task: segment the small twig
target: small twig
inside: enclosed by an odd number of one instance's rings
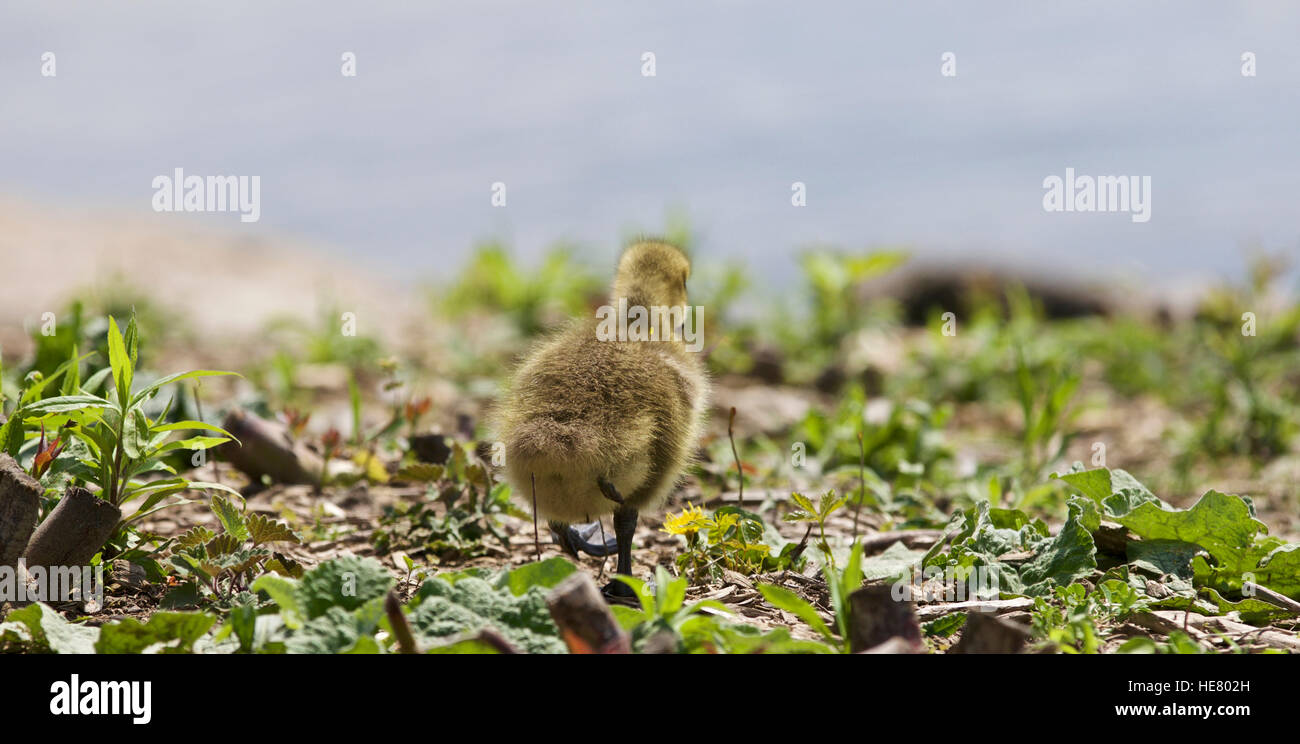
[[[389,591],[384,604],[386,613],[400,652],[404,654],[419,654],[418,648],[408,622],[402,610],[400,601],[395,591]]]
[[[1252,591],[1262,599],[1296,614],[1300,614],[1300,603],[1284,595],[1260,585],[1246,581],[1243,585],[1243,593],[1247,591]]]
[[[853,539],[856,543],[859,533],[859,519],[862,502],[865,500],[865,453],[863,437],[860,428],[857,435],[860,452],[860,489],[859,498],[855,506]]]
[[[603,579],[603,571],[607,562],[608,555],[601,556],[601,561],[597,579],[599,581]],[[597,523],[599,526],[602,546],[605,544],[606,540],[605,534],[603,530],[603,521],[598,517]]]
[[[534,540],[537,561],[541,561],[541,553],[537,517],[537,506],[535,482],[535,474],[530,473],[530,478],[532,489]]]
[[[736,464],[738,473],[738,495],[739,505],[743,510],[744,504],[744,496],[743,492],[744,478],[743,468],[738,453],[734,439],[734,423],[737,411],[733,405],[730,409],[728,428],[728,434],[731,447]]]
[[[486,644],[494,649],[501,654],[518,654],[523,653],[501,634],[491,628],[485,627],[475,636],[475,639]]]
[[[790,555],[791,563],[796,562],[806,549],[812,528],[812,524],[809,524],[805,532],[805,534],[795,549]]]

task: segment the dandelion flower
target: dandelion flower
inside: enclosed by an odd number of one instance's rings
[[[694,534],[708,525],[709,521],[700,507],[693,507],[688,504],[680,514],[674,515],[670,514],[666,519],[661,531],[669,534],[682,535],[689,535]]]

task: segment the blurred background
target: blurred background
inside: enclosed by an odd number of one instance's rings
[[[1173,498],[1197,496],[1208,483],[1271,494],[1273,508],[1294,511],[1297,416],[1296,194],[1300,194],[1298,6],[1286,2],[1220,3],[878,3],[793,6],[788,3],[267,3],[7,3],[0,26],[0,341],[10,398],[34,370],[49,373],[75,349],[102,348],[106,315],[137,314],[149,364],[161,369],[209,366],[245,374],[219,402],[289,419],[311,410],[315,432],[383,424],[385,407],[361,409],[360,399],[431,411],[424,424],[484,438],[483,413],[519,352],[539,333],[602,302],[620,246],[637,233],[665,234],[695,255],[691,302],[705,306],[709,365],[718,381],[718,424],[734,404],[758,470],[785,489],[811,477],[781,465],[792,441],[807,443],[825,469],[857,477],[855,428],[877,432],[884,460],[867,462],[882,478],[939,499],[924,519],[942,519],[955,492],[984,492],[993,472],[1023,504],[1045,474],[1091,456],[1096,441]],[[237,215],[153,212],[154,177],[184,172],[261,178],[260,221],[243,224]],[[1151,177],[1151,216],[1044,212],[1043,179],[1076,173]],[[57,338],[38,332],[46,312],[61,320]],[[1243,312],[1258,315],[1258,336],[1242,336]],[[957,336],[940,333],[945,311],[956,312]],[[806,184],[806,206],[792,206],[792,183]],[[46,52],[56,57],[57,77],[40,75]],[[345,312],[355,318],[357,336],[339,334]],[[355,54],[356,76],[341,75],[344,53]],[[506,205],[493,206],[493,183],[506,185]],[[1255,55],[1256,76],[1242,76],[1245,52]],[[944,54],[954,54],[956,76],[941,75]],[[712,463],[721,490],[728,458]]]
[[[1293,51],[1300,10],[1294,3],[1066,2],[1031,8],[1019,2],[858,3],[799,6],[776,2],[564,3],[149,3],[7,3],[0,29],[0,191],[10,199],[6,221],[30,206],[102,210],[171,231],[206,225],[246,242],[292,238],[397,282],[448,278],[481,240],[500,240],[527,262],[564,241],[607,266],[621,237],[639,230],[661,232],[670,217],[689,219],[702,256],[743,260],[763,287],[787,291],[802,247],[907,245],[924,255],[1000,260],[1061,273],[1170,285],[1245,274],[1244,252],[1296,251],[1300,156],[1293,137],[1300,117],[1300,59]],[[260,175],[262,220],[246,225],[229,215],[154,214],[150,180],[177,167],[198,174]],[[1152,220],[1138,225],[1122,214],[1052,214],[1042,210],[1043,179],[1068,167],[1082,174],[1149,174],[1154,188]],[[41,54],[57,54],[57,78],[39,75]],[[807,184],[807,207],[791,207],[791,182]],[[489,188],[506,183],[508,206],[492,207]],[[356,53],[357,76],[339,74],[344,51]],[[1257,77],[1240,74],[1245,50],[1257,55]],[[956,78],[939,75],[944,52],[956,55]],[[656,54],[656,76],[642,77],[642,53]]]

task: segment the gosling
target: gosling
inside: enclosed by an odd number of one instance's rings
[[[628,246],[619,262],[608,308],[628,307],[629,330],[635,328],[636,308],[677,308],[672,321],[649,325],[648,333],[612,337],[597,318],[577,319],[533,349],[516,372],[496,412],[497,429],[505,446],[505,472],[515,494],[547,520],[559,546],[575,558],[579,550],[599,557],[617,552],[617,574],[630,575],[632,542],[639,513],[662,505],[696,450],[708,401],[708,380],[701,355],[687,347],[687,284],[691,263],[679,249],[663,242],[643,241]],[[612,512],[615,537],[599,545],[587,542],[597,525],[579,532],[572,523],[588,523]],[[607,594],[627,596],[632,592],[617,580],[604,587]],[[694,327],[698,335],[702,319],[696,317]]]

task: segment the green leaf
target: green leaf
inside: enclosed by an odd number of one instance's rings
[[[679,577],[674,580],[661,565],[657,565],[655,570],[656,574],[656,602],[658,614],[665,617],[672,615],[682,608],[684,602],[687,585],[686,577]]]
[[[96,408],[105,409],[114,407],[112,403],[106,399],[97,396],[85,394],[59,396],[48,398],[28,404],[22,410],[24,417],[31,417],[71,411],[79,411],[85,408]]]
[[[352,611],[336,606],[330,607],[320,615],[309,620],[286,641],[286,652],[318,654],[325,653],[378,653],[379,649],[373,638],[383,614],[383,597],[378,597],[364,603]]]
[[[546,589],[552,588],[577,570],[576,566],[563,557],[554,557],[543,561],[530,563],[504,574],[504,585],[513,595],[518,596],[535,587]],[[497,585],[501,586],[500,580]]]
[[[322,563],[305,573],[299,584],[300,598],[309,618],[314,618],[322,614],[330,607],[337,606],[350,611],[375,598],[384,596],[395,581],[382,564],[372,558],[361,558],[354,556],[343,556]]]
[[[631,576],[618,574],[614,576],[614,579],[623,583],[632,589],[640,604],[643,612],[647,617],[651,617],[655,616],[656,608],[656,601],[654,596],[649,590],[645,582]]]
[[[1144,502],[1128,513],[1112,515],[1113,519],[1123,525],[1144,540],[1175,540],[1199,545],[1218,561],[1220,568],[1240,574],[1255,567],[1246,560],[1257,534],[1268,531],[1266,526],[1254,518],[1253,510],[1241,497],[1226,495],[1217,491],[1209,491],[1189,509],[1164,509],[1152,502]]]
[[[1033,559],[1021,568],[1021,580],[1027,587],[1025,594],[1039,595],[1048,593],[1051,586],[1064,586],[1091,574],[1097,566],[1095,557],[1096,549],[1091,533],[1081,524],[1082,508],[1078,503],[1069,503],[1068,516],[1058,535],[1045,544],[1040,545]]]
[[[96,640],[99,636],[101,629],[69,623],[58,613],[44,603],[38,602],[8,613],[0,628],[0,642],[12,638],[17,640],[23,637],[38,648],[46,648],[55,653],[82,654],[94,653]]]
[[[790,612],[829,640],[834,641],[834,637],[825,623],[812,605],[791,591],[776,585],[759,583],[758,588],[760,592],[769,603],[778,608]]]
[[[156,644],[164,644],[160,650],[164,653],[186,653],[192,651],[194,642],[204,635],[216,622],[216,617],[210,614],[194,612],[155,612],[145,624],[134,618],[127,618],[103,626],[98,640],[95,644],[95,652],[111,654],[137,654]]]
[[[166,376],[150,384],[137,393],[131,401],[132,405],[138,404],[149,398],[161,388],[178,381],[210,376],[224,376],[228,375],[241,376],[233,372],[214,370],[196,370]]]
[[[124,333],[124,345],[126,349],[131,369],[134,370],[137,364],[138,358],[138,329],[136,316],[133,310]]]
[[[238,441],[231,433],[218,426],[195,420],[186,420],[165,424],[156,424],[150,428],[154,432],[186,431],[187,430],[203,430],[216,432],[232,440]]]
[[[1256,582],[1295,599],[1300,599],[1300,544],[1291,544],[1275,548],[1262,559],[1254,571]]]
[[[226,533],[231,535],[241,542],[247,540],[249,536],[245,518],[242,512],[229,501],[221,496],[214,494],[211,498],[211,509],[221,523]]]
[[[64,376],[60,391],[60,395],[72,395],[77,393],[80,387],[80,363],[81,359],[78,356],[78,346],[74,343],[71,352],[70,358],[66,364],[67,371]]]
[[[130,400],[130,390],[133,377],[133,369],[130,357],[121,334],[114,318],[110,316],[107,340],[110,364],[119,402],[123,409],[127,408]]]
[[[454,639],[459,640],[486,627],[494,628],[517,647],[530,653],[563,653],[567,650],[551,617],[546,602],[546,590],[535,586],[516,596],[506,589],[498,588],[480,578],[466,577],[452,585],[436,577],[425,582],[420,588],[421,602],[408,617],[418,643],[425,647]]]
[[[307,611],[300,597],[298,589],[298,581],[270,573],[259,576],[250,586],[251,591],[264,592],[280,607],[282,620],[287,628],[294,629],[300,628],[307,618]]]
[[[281,522],[261,514],[254,513],[247,516],[246,523],[251,540],[255,546],[270,542],[287,541],[285,542],[300,543],[299,538],[288,526]]]

